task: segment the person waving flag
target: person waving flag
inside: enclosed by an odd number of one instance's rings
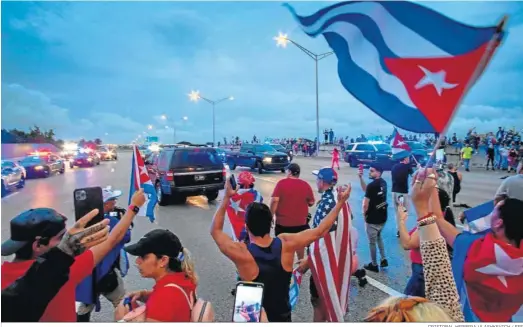
[[[133,147],[133,152],[129,196],[129,204],[131,200],[131,197],[138,189],[143,188],[144,192],[148,198],[145,204],[142,206],[138,215],[143,216],[147,216],[151,222],[155,222],[155,213],[154,213],[157,202],[157,195],[154,186],[151,181],[143,159],[136,144]]]
[[[477,28],[463,24],[416,3],[401,1],[352,1],[338,3],[324,8],[309,16],[299,16],[290,5],[285,4],[304,32],[312,38],[322,34],[338,59],[338,75],[344,88],[367,107],[392,124],[402,129],[419,133],[443,133],[464,96],[485,69],[503,36],[504,19],[498,26]]]

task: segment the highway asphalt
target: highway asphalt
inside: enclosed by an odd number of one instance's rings
[[[215,308],[217,321],[225,322],[231,321],[233,302],[233,297],[230,292],[236,281],[235,267],[219,251],[209,234],[209,227],[217,204],[208,204],[205,197],[192,197],[183,205],[174,205],[158,208],[157,220],[154,224],[144,217],[135,217],[135,227],[132,233],[132,240],[136,241],[148,231],[158,228],[168,228],[180,237],[184,246],[190,250],[196,262],[196,269],[200,279],[197,295],[212,302]],[[64,175],[56,175],[47,179],[29,180],[24,188],[1,199],[1,215],[2,241],[9,237],[9,220],[24,210],[39,207],[51,207],[70,217],[69,224],[74,220],[73,207],[73,191],[77,188],[92,186],[109,186],[124,191],[119,204],[126,208],[128,196],[131,156],[130,152],[122,152],[117,162],[104,162],[99,166],[91,168],[83,168],[67,169]],[[400,246],[397,237],[393,210],[389,208],[389,218],[383,233],[390,267],[378,273],[368,273],[370,284],[363,288],[359,287],[355,278],[351,282],[349,311],[345,321],[362,321],[369,309],[390,296],[401,294],[410,275],[410,265],[408,255]],[[488,172],[478,169],[465,174],[461,193],[458,197],[458,202],[473,206],[493,198],[494,193],[501,182],[500,177],[505,176],[505,172]],[[355,216],[354,223],[360,235],[358,250],[360,264],[367,263],[370,259],[361,211],[361,203],[363,196],[357,177],[357,169],[350,168],[347,163],[341,163],[340,182],[344,183],[351,182],[353,187],[350,203]],[[310,304],[308,283],[310,272],[303,279],[298,306],[293,313],[293,322],[312,322],[312,309]],[[318,158],[312,159],[299,157],[294,160],[301,166],[302,176],[315,190],[315,181],[311,171],[330,164],[328,158]],[[261,191],[267,204],[276,182],[285,176],[279,172],[256,175],[256,188]],[[145,280],[140,277],[136,269],[133,265],[125,279],[126,290],[135,290],[153,286],[153,280]],[[101,311],[93,315],[93,321],[104,322],[113,322],[112,307],[104,298]],[[408,227],[413,226],[415,222],[415,214],[411,212]],[[390,172],[386,172],[383,177],[388,181],[390,193]]]

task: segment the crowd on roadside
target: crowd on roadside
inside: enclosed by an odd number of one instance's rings
[[[104,220],[92,226],[87,223],[98,214],[98,210],[92,211],[66,231],[66,217],[50,208],[36,208],[21,213],[10,221],[11,237],[2,244],[2,256],[14,255],[14,259],[2,265],[2,314],[4,322],[25,321],[69,322],[90,320],[89,315],[99,304],[98,296],[109,298],[115,309],[115,321],[177,322],[214,321],[213,304],[197,297],[199,278],[195,264],[206,264],[193,257],[178,236],[168,230],[155,229],[130,245],[133,220],[145,202],[143,189],[135,193],[127,210],[115,207],[121,192],[106,188],[104,192]],[[364,287],[366,271],[377,273],[390,266],[381,231],[387,222],[388,204],[392,201],[400,245],[410,252],[412,271],[404,293],[411,297],[392,297],[370,309],[366,322],[509,322],[521,318],[515,316],[523,303],[523,272],[520,265],[523,260],[523,222],[519,215],[523,208],[523,161],[518,166],[517,175],[504,180],[492,200],[492,211],[481,230],[472,232],[459,232],[447,209],[455,195],[453,175],[439,170],[421,168],[414,173],[406,157],[393,169],[392,200],[387,200],[388,186],[382,177],[383,169],[375,163],[368,170],[368,182],[362,168],[358,173],[364,196],[361,200],[363,216],[350,219],[364,219],[371,261],[360,267],[357,261],[358,237],[354,227],[350,231],[353,264],[351,273]],[[287,177],[277,183],[268,204],[258,197],[242,204],[244,224],[241,241],[237,240],[224,230],[227,208],[241,196],[255,190],[255,177],[247,171],[239,175],[235,190],[227,180],[224,196],[211,224],[210,234],[220,251],[235,264],[239,280],[263,284],[263,299],[258,316],[250,314],[256,320],[275,322],[292,322],[292,308],[288,297],[294,265],[303,274],[313,268],[308,246],[329,234],[342,235],[337,225],[351,195],[352,185],[340,185],[336,171],[329,167],[313,172],[320,198],[316,199],[310,185],[300,178],[301,167],[294,163],[287,168]],[[310,284],[310,301],[315,322],[329,321],[325,296],[329,293],[318,274],[312,273]],[[129,267],[126,259],[128,254],[133,256],[141,277],[155,280],[153,289],[125,290],[122,278]],[[405,227],[409,210],[414,210],[418,218],[416,227],[409,231]],[[499,254],[512,258],[510,262],[496,264]],[[309,207],[318,207],[309,219]],[[75,301],[83,302],[80,308],[75,308]]]

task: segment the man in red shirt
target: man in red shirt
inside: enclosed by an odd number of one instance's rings
[[[310,228],[307,222],[307,218],[309,211],[309,207],[313,206],[315,202],[314,195],[311,186],[305,181],[300,179],[300,166],[295,163],[291,163],[287,168],[287,178],[281,180],[277,183],[272,195],[270,205],[271,213],[276,216],[275,236],[284,233],[298,233]],[[299,261],[304,258],[304,249],[297,252]]]
[[[12,262],[3,262],[1,270],[1,284],[2,290],[24,275],[37,258],[59,244],[66,231],[66,222],[67,218],[53,209],[45,208],[29,209],[10,221],[10,232],[11,238],[2,244],[1,249],[2,256],[16,255]],[[40,322],[76,322],[75,297],[75,288],[82,280],[91,274],[94,268],[114,246],[120,243],[131,224],[134,217],[146,200],[143,190],[138,190],[131,199],[132,204],[120,221],[113,229],[106,240],[81,254],[75,257],[75,261],[70,268],[69,279],[49,304],[41,318]]]

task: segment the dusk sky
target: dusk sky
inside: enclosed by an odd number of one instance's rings
[[[207,142],[212,140],[212,107],[206,102],[190,102],[187,95],[192,90],[199,90],[202,96],[212,99],[234,96],[235,100],[222,102],[216,108],[216,128],[217,142],[236,135],[249,140],[255,134],[259,137],[315,137],[316,130],[314,62],[296,47],[278,48],[273,38],[280,30],[297,42],[317,53],[330,51],[324,37],[310,38],[301,31],[289,12],[280,2],[39,2],[2,2],[2,128],[26,129],[35,124],[45,129],[52,128],[63,139],[100,138],[109,143],[129,143],[153,124],[152,135],[158,135],[162,141],[171,142],[173,137],[172,125],[176,127],[177,141]],[[424,4],[466,24],[485,26],[496,25],[503,14],[509,14],[508,35],[486,72],[468,95],[449,131],[461,134],[473,126],[480,132],[494,131],[499,126],[523,128],[523,2],[428,2]],[[354,137],[363,133],[391,134],[392,126],[363,106],[342,87],[337,74],[337,58],[332,56],[320,62],[320,129],[332,128],[338,136]],[[298,14],[308,15],[330,4],[330,2],[292,2]],[[161,115],[167,115],[168,122],[161,121]]]

